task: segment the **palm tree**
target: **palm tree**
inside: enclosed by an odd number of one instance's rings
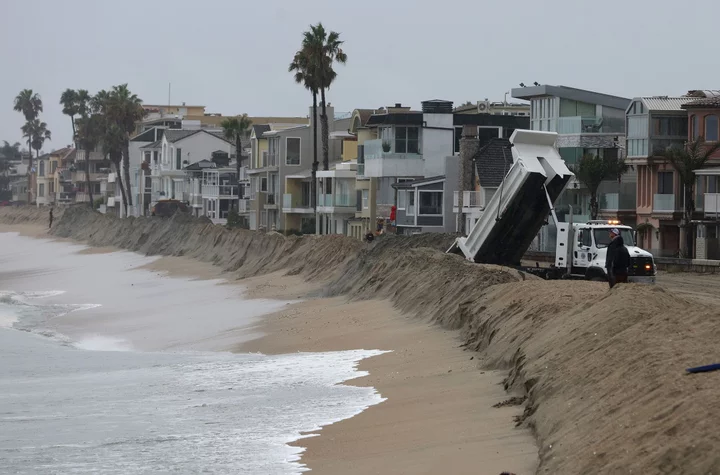
[[[340,39],[339,33],[332,31],[328,33],[321,23],[310,26],[310,30],[304,33],[303,48],[309,60],[309,66],[317,80],[321,98],[321,120],[323,147],[323,170],[329,170],[329,126],[326,111],[326,102],[325,92],[334,81],[337,75],[333,68],[335,62],[345,64],[347,60],[347,56],[343,51],[341,47],[343,43]]]
[[[305,49],[297,52],[288,69],[289,72],[294,72],[295,83],[302,84],[307,90],[311,91],[313,100],[312,105],[313,116],[312,120],[313,148],[313,159],[311,177],[311,207],[316,210],[317,193],[316,189],[317,185],[317,180],[316,176],[318,168],[317,131],[317,98],[319,86],[317,81],[310,69],[310,59]]]
[[[85,151],[86,175],[86,184],[89,196],[91,209],[95,208],[90,177],[90,153],[96,149],[102,140],[105,130],[104,118],[98,114],[91,115],[79,118],[76,122],[77,130],[77,146]]]
[[[622,175],[628,171],[629,167],[622,158],[615,157],[605,158],[590,154],[587,154],[582,157],[577,165],[573,170],[577,179],[587,188],[590,195],[590,214],[592,220],[597,220],[599,212],[598,189],[603,181],[613,179],[620,181]]]
[[[691,224],[695,210],[694,193],[696,178],[695,171],[704,167],[712,155],[720,149],[720,142],[705,142],[704,137],[698,137],[697,139],[687,142],[684,147],[678,146],[670,146],[660,155],[668,160],[672,166],[677,172],[683,188],[684,200],[684,211],[680,227],[684,229],[685,245],[683,251],[686,257],[691,257],[693,249],[693,228]]]
[[[29,124],[36,119],[43,110],[43,106],[42,101],[39,95],[30,89],[24,89],[18,94],[14,100],[14,110],[22,113],[26,120],[26,123],[23,127],[23,136],[28,138],[29,163],[28,170],[28,203],[32,202],[32,171],[33,165],[32,148],[32,134],[25,135],[25,130],[31,131],[33,127]]]
[[[120,189],[123,202],[125,205],[126,214],[127,216],[128,205],[127,207],[129,190],[127,192],[123,185],[122,173],[121,172],[124,141],[125,131],[117,124],[104,119],[102,139],[103,152],[115,166],[117,185]]]
[[[73,141],[77,140],[76,139],[76,132],[75,115],[79,114],[78,107],[78,94],[76,90],[71,89],[67,89],[61,94],[60,103],[63,107],[62,112],[67,115],[71,118],[72,131],[73,135]]]
[[[249,119],[247,114],[243,114],[240,116],[226,119],[221,122],[221,126],[224,131],[225,139],[234,141],[236,150],[236,168],[238,183],[238,212],[240,209],[240,200],[242,199],[242,195],[240,192],[240,183],[239,185],[241,163],[242,139],[247,133],[252,125],[252,121]]]
[[[132,208],[132,200],[131,185],[129,167],[129,143],[131,134],[134,132],[137,122],[144,117],[145,111],[142,106],[142,102],[137,95],[131,93],[126,83],[118,86],[114,86],[107,96],[105,112],[108,121],[117,125],[123,134],[122,147],[122,155],[123,173],[127,189],[124,197],[126,216],[128,215],[130,206]]]

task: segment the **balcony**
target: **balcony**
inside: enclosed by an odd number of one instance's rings
[[[87,176],[86,172],[82,170],[74,171],[74,176],[72,181],[77,182],[87,182]],[[108,178],[108,173],[102,173],[92,172],[89,174],[91,182],[99,182],[104,179]]]
[[[462,196],[463,202],[462,211],[465,212],[479,211],[484,209],[485,205],[485,197],[483,192],[479,191],[464,191]],[[459,207],[460,192],[455,190],[453,198],[453,211],[457,213],[460,212]]]
[[[240,168],[240,172],[238,176],[238,181],[244,183],[249,182],[249,178],[248,171],[247,167],[242,167]]]
[[[635,196],[629,194],[617,193],[606,193],[599,196],[599,209],[602,211],[634,211],[636,208],[636,203]]]
[[[278,201],[279,203],[279,198],[278,194],[270,192],[266,193],[265,209],[277,209]]]
[[[60,203],[69,203],[74,202],[76,197],[76,193],[74,192],[61,192],[57,194],[57,202]]]
[[[377,139],[364,142],[364,151],[365,163],[362,172],[362,176],[373,177],[422,176],[424,171],[423,155],[420,153],[396,153],[391,149],[387,152],[387,141],[385,149],[383,147],[383,140]]]
[[[279,159],[279,155],[276,151],[271,153],[263,154],[262,161],[262,168],[269,168],[278,167]]]
[[[319,194],[317,203],[318,211],[330,213],[341,212],[350,212],[354,213],[356,210],[356,194],[344,193],[339,193],[337,194]]]
[[[624,118],[617,119],[615,118],[608,118],[593,116],[586,117],[580,116],[573,116],[571,117],[559,117],[557,123],[557,133],[562,135],[565,134],[619,134],[624,133]]]
[[[704,210],[705,217],[709,218],[712,217],[717,219],[720,214],[720,193],[705,193],[704,196],[703,210]]]
[[[250,204],[248,199],[240,199],[239,202],[238,212],[241,213],[247,213],[250,209]]]
[[[90,161],[102,161],[106,159],[105,155],[101,152],[96,152],[94,151],[90,153]],[[80,162],[84,162],[86,159],[86,150],[77,150],[76,155],[75,161],[76,163]]]
[[[204,184],[202,187],[202,196],[205,198],[234,199],[238,199],[238,185],[224,185]]]
[[[288,194],[283,194],[283,204],[282,211],[285,213],[313,213],[313,209],[310,205],[308,196],[295,195],[287,193]]]
[[[56,173],[58,178],[60,182],[71,182],[72,180],[72,173],[70,170],[64,169],[62,170],[58,170]]]
[[[675,204],[675,194],[655,194],[653,201],[653,211],[663,213],[671,213],[676,211]]]

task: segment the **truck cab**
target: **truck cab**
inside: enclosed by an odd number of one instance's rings
[[[631,227],[622,225],[617,220],[598,220],[585,223],[575,223],[571,226],[567,223],[559,223],[555,266],[566,270],[570,266],[570,276],[576,278],[584,278],[590,280],[608,280],[605,266],[607,247],[611,240],[609,231],[614,228],[619,230],[630,256],[631,265],[628,271],[628,281],[642,283],[655,283],[656,277],[656,269],[652,254],[635,246],[634,232]]]

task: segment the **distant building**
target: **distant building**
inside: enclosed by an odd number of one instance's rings
[[[454,114],[479,114],[484,113],[494,115],[506,115],[525,116],[529,117],[531,113],[530,103],[515,103],[503,101],[490,101],[486,99],[483,101],[477,101],[476,103],[468,102],[454,109]]]

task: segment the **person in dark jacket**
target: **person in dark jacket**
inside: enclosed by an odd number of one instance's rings
[[[624,244],[624,241],[617,228],[612,228],[610,232],[611,241],[607,248],[606,259],[606,268],[610,289],[618,283],[627,283],[628,279],[628,269],[630,265],[629,253]]]

